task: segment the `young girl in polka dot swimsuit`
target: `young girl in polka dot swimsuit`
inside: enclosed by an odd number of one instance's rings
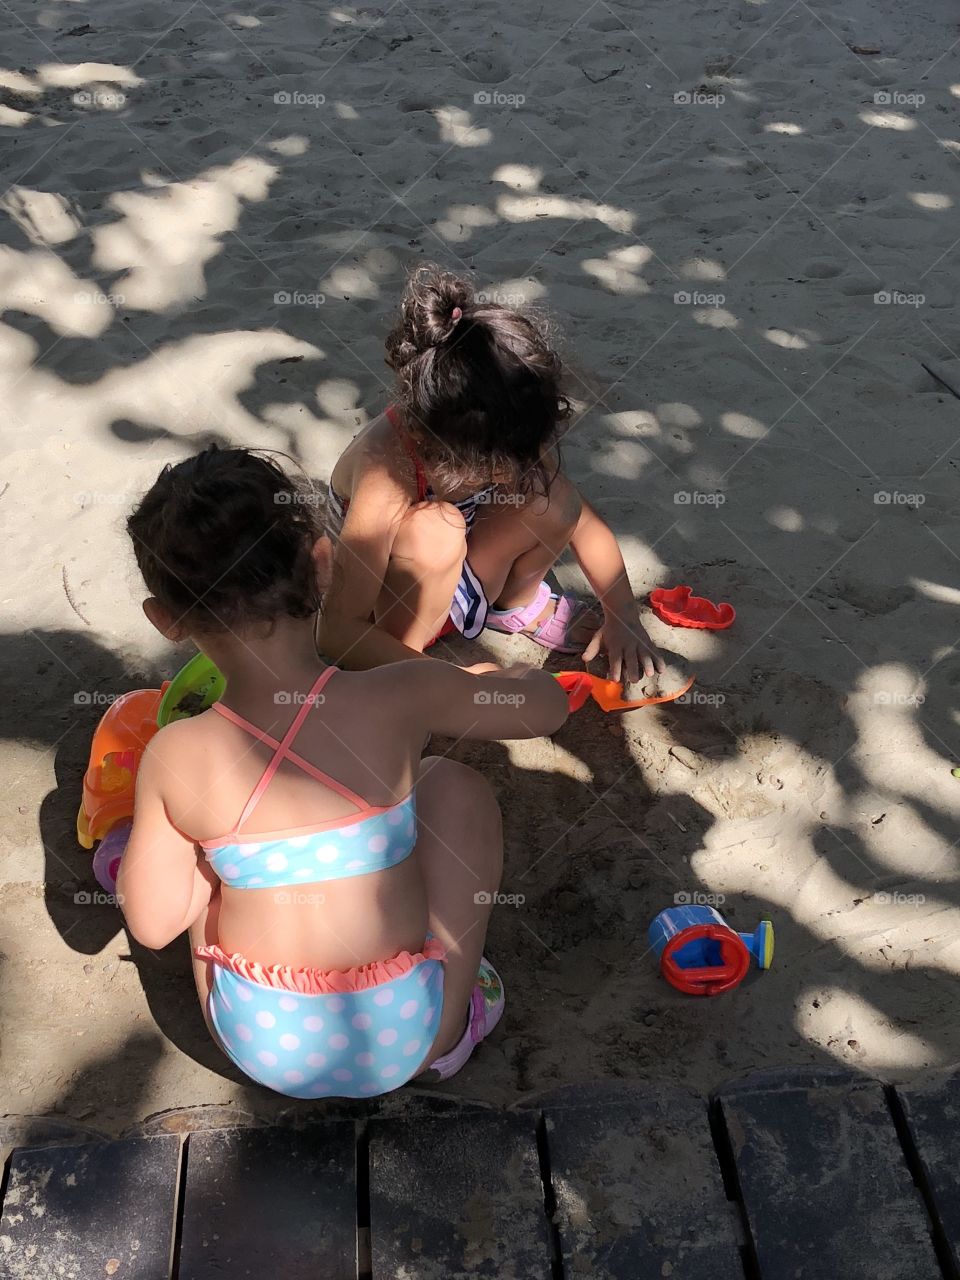
[[[164,471],[127,521],[149,596],[143,607],[148,619],[171,641],[191,639],[222,671],[228,681],[222,702],[197,717],[175,722],[154,736],[139,767],[134,825],[121,864],[117,890],[129,929],[142,944],[157,949],[189,930],[200,1002],[211,1033],[230,1059],[253,1080],[297,1098],[377,1096],[430,1069],[445,1079],[459,1069],[502,1014],[501,980],[481,952],[503,859],[499,809],[483,779],[459,762],[420,756],[427,735],[494,739],[551,734],[567,716],[566,696],[549,674],[517,670],[477,675],[428,657],[355,673],[326,665],[316,650],[316,625],[332,557],[316,495],[290,479],[273,460],[245,450],[212,448]]]

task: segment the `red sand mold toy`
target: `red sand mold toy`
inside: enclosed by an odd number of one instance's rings
[[[653,610],[661,620],[675,626],[712,630],[722,630],[731,626],[736,616],[733,606],[725,602],[717,604],[703,597],[693,596],[691,586],[680,585],[671,589],[659,588],[650,593],[649,601]]]

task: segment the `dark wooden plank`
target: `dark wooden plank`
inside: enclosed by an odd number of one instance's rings
[[[769,1280],[942,1280],[923,1202],[910,1173],[880,1084],[860,1078],[788,1072],[763,1074],[720,1090],[719,1098],[762,1277]]]
[[[188,1137],[179,1280],[264,1280],[267,1276],[295,1280],[357,1280],[356,1143],[354,1123],[330,1121],[297,1130],[281,1127],[198,1131]]]
[[[545,1122],[551,1180],[565,1276],[604,1280],[635,1280],[639,1277],[669,1276],[671,1280],[744,1280],[738,1242],[737,1208],[728,1202],[711,1134],[706,1100],[678,1088],[636,1087],[612,1085],[570,1086],[539,1098]]]
[[[960,1274],[960,1072],[922,1085],[900,1086],[895,1090],[919,1163],[921,1178],[927,1192],[936,1224],[956,1270]]]
[[[551,1275],[551,1240],[545,1213],[536,1142],[536,1116],[473,1111],[458,1118],[372,1120],[369,1127],[370,1225],[373,1280],[461,1280],[490,1277],[494,1280],[548,1280]]]
[[[58,1147],[20,1148],[13,1153],[0,1226],[0,1276],[5,1280],[77,1280],[116,1276],[120,1280],[168,1280],[171,1270],[181,1143],[174,1135]]]

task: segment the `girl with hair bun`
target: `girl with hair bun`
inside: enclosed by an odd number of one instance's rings
[[[387,362],[397,377],[393,403],[352,441],[334,467],[329,493],[328,530],[336,545],[337,573],[326,603],[323,627],[324,650],[344,665],[361,669],[419,656],[441,635],[455,628],[470,639],[485,629],[522,634],[550,650],[591,659],[604,648],[611,678],[631,682],[664,667],[641,622],[620,549],[612,532],[562,471],[559,450],[561,426],[571,410],[561,388],[562,363],[534,322],[518,312],[478,297],[468,282],[434,265],[423,265],[412,272],[386,345]],[[553,593],[543,578],[569,545],[597,595],[597,604],[587,605],[569,593]]]

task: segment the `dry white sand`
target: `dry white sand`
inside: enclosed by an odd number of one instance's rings
[[[754,1066],[828,1062],[899,1079],[958,1059],[958,781],[952,778],[958,682],[956,464],[960,403],[920,365],[927,361],[960,390],[960,329],[955,314],[960,145],[956,17],[946,2],[844,4],[573,1],[455,5],[402,0],[354,9],[289,1],[243,6],[13,2],[4,19],[0,105],[5,193],[0,211],[0,396],[4,449],[1,669],[4,675],[0,1110],[62,1111],[114,1130],[165,1107],[224,1101],[262,1112],[275,1104],[231,1073],[206,1037],[192,993],[185,941],[156,957],[130,946],[113,907],[74,901],[94,884],[71,831],[98,699],[167,676],[182,662],[147,629],[121,527],[125,509],[161,466],[210,440],[282,447],[323,477],[344,444],[389,398],[381,342],[406,264],[425,256],[474,269],[485,289],[547,310],[574,369],[579,414],[566,446],[569,468],[621,537],[638,592],[681,581],[738,607],[737,625],[723,636],[674,631],[652,620],[653,635],[700,678],[693,704],[605,719],[588,707],[551,742],[456,751],[483,766],[504,801],[508,892],[526,900],[496,914],[489,946],[509,989],[504,1027],[446,1091],[498,1100],[557,1082],[621,1075],[708,1087]],[[772,917],[779,941],[775,969],[716,1002],[681,997],[662,982],[645,950],[648,920],[678,893],[725,895],[724,912],[741,929]]]

